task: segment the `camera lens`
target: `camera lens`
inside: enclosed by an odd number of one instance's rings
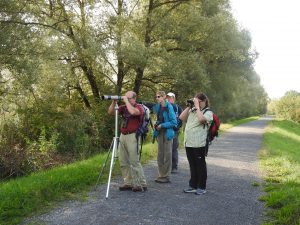
[[[101,96],[101,99],[104,100],[122,100],[122,96],[118,96],[114,95],[115,96],[108,95],[105,95]]]

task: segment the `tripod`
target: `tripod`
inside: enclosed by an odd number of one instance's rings
[[[107,185],[106,196],[106,200],[108,197],[110,184],[112,172],[114,164],[114,162],[117,157],[116,158],[116,153],[118,146],[119,142],[118,131],[118,105],[117,102],[114,109],[115,111],[115,135],[112,142],[106,158],[102,166],[102,168],[100,172],[95,186],[95,190],[102,175],[107,162],[110,155],[110,153],[112,153],[110,167],[108,180]]]

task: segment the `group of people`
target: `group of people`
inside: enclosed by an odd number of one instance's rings
[[[200,195],[206,193],[207,168],[205,158],[205,149],[207,133],[209,125],[213,121],[213,116],[211,110],[203,111],[210,106],[207,96],[203,93],[197,93],[193,99],[193,104],[188,105],[183,111],[180,106],[175,103],[175,94],[171,92],[166,94],[164,91],[156,91],[156,97],[157,103],[152,108],[157,117],[153,134],[158,143],[158,153],[157,157],[158,171],[158,176],[154,181],[158,183],[170,183],[171,173],[176,173],[178,169],[178,149],[179,143],[178,138],[179,132],[182,122],[186,122],[184,133],[184,144],[190,168],[190,177],[188,187],[183,190],[184,193],[194,193]],[[128,91],[121,99],[125,103],[118,108],[118,113],[122,116],[121,131],[119,142],[119,161],[124,182],[119,188],[120,191],[130,190],[136,192],[147,191],[147,184],[143,169],[140,160],[140,137],[135,134],[139,127],[143,117],[144,111],[143,106],[137,103],[136,97],[136,93],[132,91]],[[114,115],[117,102],[114,99],[108,109],[108,113]]]

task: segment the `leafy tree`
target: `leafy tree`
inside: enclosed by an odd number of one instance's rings
[[[277,117],[285,119],[292,120],[299,123],[300,121],[300,94],[296,91],[291,90],[291,91],[286,92],[284,96],[278,100],[275,100],[271,101],[270,105],[272,105],[273,111]]]

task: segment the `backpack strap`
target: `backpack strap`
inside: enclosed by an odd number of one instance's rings
[[[206,107],[203,112],[203,116],[207,111],[212,111],[210,108]]]
[[[212,110],[208,107],[206,107],[203,112],[203,116],[207,111],[211,111],[212,113]],[[207,121],[204,125],[203,123],[203,129],[205,129],[205,126],[208,126],[208,122]]]

